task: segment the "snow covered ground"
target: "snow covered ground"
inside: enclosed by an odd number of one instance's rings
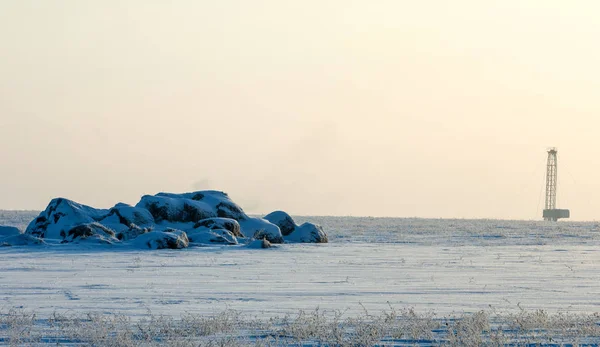
[[[433,310],[440,314],[486,309],[491,305],[498,309],[517,308],[517,304],[526,309],[565,310],[572,312],[598,312],[600,292],[600,252],[592,247],[578,245],[500,246],[445,246],[402,244],[332,244],[326,245],[286,245],[272,250],[214,247],[198,248],[176,251],[114,251],[110,249],[80,249],[75,245],[50,248],[38,247],[28,249],[9,247],[0,250],[0,307],[22,307],[48,314],[57,310],[96,311],[122,313],[132,316],[146,314],[147,310],[160,314],[178,315],[184,312],[213,313],[229,308],[260,314],[294,312],[299,309],[312,310],[316,308],[362,311],[361,302],[368,310],[379,311],[388,307],[388,302],[397,307],[413,306],[420,311]]]
[[[489,220],[445,220],[333,217],[296,217],[298,222],[311,221],[322,225],[329,236],[330,244],[285,244],[273,249],[249,249],[242,246],[222,246],[200,247],[178,250],[130,250],[97,245],[68,245],[0,247],[0,309],[20,308],[48,316],[54,312],[99,313],[122,314],[133,319],[144,317],[149,312],[177,317],[183,314],[213,314],[229,309],[263,317],[295,313],[299,310],[343,310],[347,316],[358,315],[367,310],[375,314],[392,307],[401,308],[412,307],[418,312],[434,312],[438,316],[492,310],[496,312],[533,311],[541,309],[551,313],[563,312],[591,314],[599,311],[600,305],[600,232],[598,223],[501,221]],[[2,223],[21,227],[25,224],[18,214],[2,212],[0,216]]]

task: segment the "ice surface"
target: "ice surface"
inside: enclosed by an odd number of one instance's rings
[[[39,215],[40,211],[24,211],[4,210],[0,210],[0,225],[8,225],[16,227],[20,230],[24,231],[29,223],[36,217]]]
[[[55,311],[122,313],[132,317],[140,317],[148,312],[177,316],[185,312],[214,313],[230,308],[264,316],[318,308],[347,310],[348,314],[364,312],[362,305],[373,313],[387,308],[389,303],[396,307],[413,307],[420,312],[432,310],[441,315],[454,312],[474,312],[481,309],[512,310],[517,309],[580,312],[598,312],[597,298],[600,294],[600,274],[597,270],[600,259],[600,234],[598,223],[444,220],[318,217],[304,218],[296,217],[299,221],[314,220],[329,230],[330,244],[285,244],[269,250],[252,249],[243,245],[198,247],[176,250],[142,250],[124,247],[117,252],[111,246],[83,245],[50,245],[0,248],[0,307],[21,307],[48,315]]]

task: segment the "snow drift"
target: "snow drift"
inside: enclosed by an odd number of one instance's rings
[[[22,246],[31,245],[44,244],[44,241],[36,237],[22,233],[18,228],[10,226],[0,226],[0,246],[4,247],[11,246]]]
[[[10,226],[0,226],[0,238],[10,237],[15,236],[21,234],[20,230],[18,228]]]
[[[290,242],[327,242],[327,237],[320,226],[310,223],[305,223],[301,226],[296,225],[288,214],[280,211],[272,213],[264,219],[249,216],[222,191],[199,191],[184,194],[164,193],[143,196],[135,206],[120,203],[109,209],[98,209],[63,198],[53,199],[45,210],[27,226],[24,236],[39,240],[50,240],[63,243],[77,243],[87,240],[103,243],[125,243],[144,248],[158,249],[163,248],[179,249],[195,243],[238,245],[242,239],[246,244],[252,240],[263,240],[271,244]],[[11,237],[22,235],[11,230]],[[0,228],[0,239],[3,234]]]

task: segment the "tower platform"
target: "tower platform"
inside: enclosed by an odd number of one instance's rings
[[[555,221],[562,218],[570,218],[570,210],[566,209],[546,209],[544,210],[543,211],[543,216],[544,220]]]

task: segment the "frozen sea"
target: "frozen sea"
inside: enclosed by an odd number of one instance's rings
[[[285,244],[273,249],[251,249],[235,246],[198,247],[181,250],[142,250],[74,245],[0,247],[0,309],[21,308],[46,315],[56,312],[91,312],[124,314],[135,319],[149,313],[178,316],[184,313],[210,314],[230,309],[264,317],[313,309],[342,310],[350,314],[366,311],[375,312],[390,308],[412,308],[420,312],[434,312],[439,315],[467,313],[491,309],[501,311],[542,309],[551,312],[592,313],[600,311],[600,225],[594,222],[566,222],[381,218],[335,217],[295,217],[298,222],[310,221],[323,225],[329,236],[329,244]],[[37,214],[32,212],[6,212],[0,212],[0,225],[13,225],[22,228]]]

